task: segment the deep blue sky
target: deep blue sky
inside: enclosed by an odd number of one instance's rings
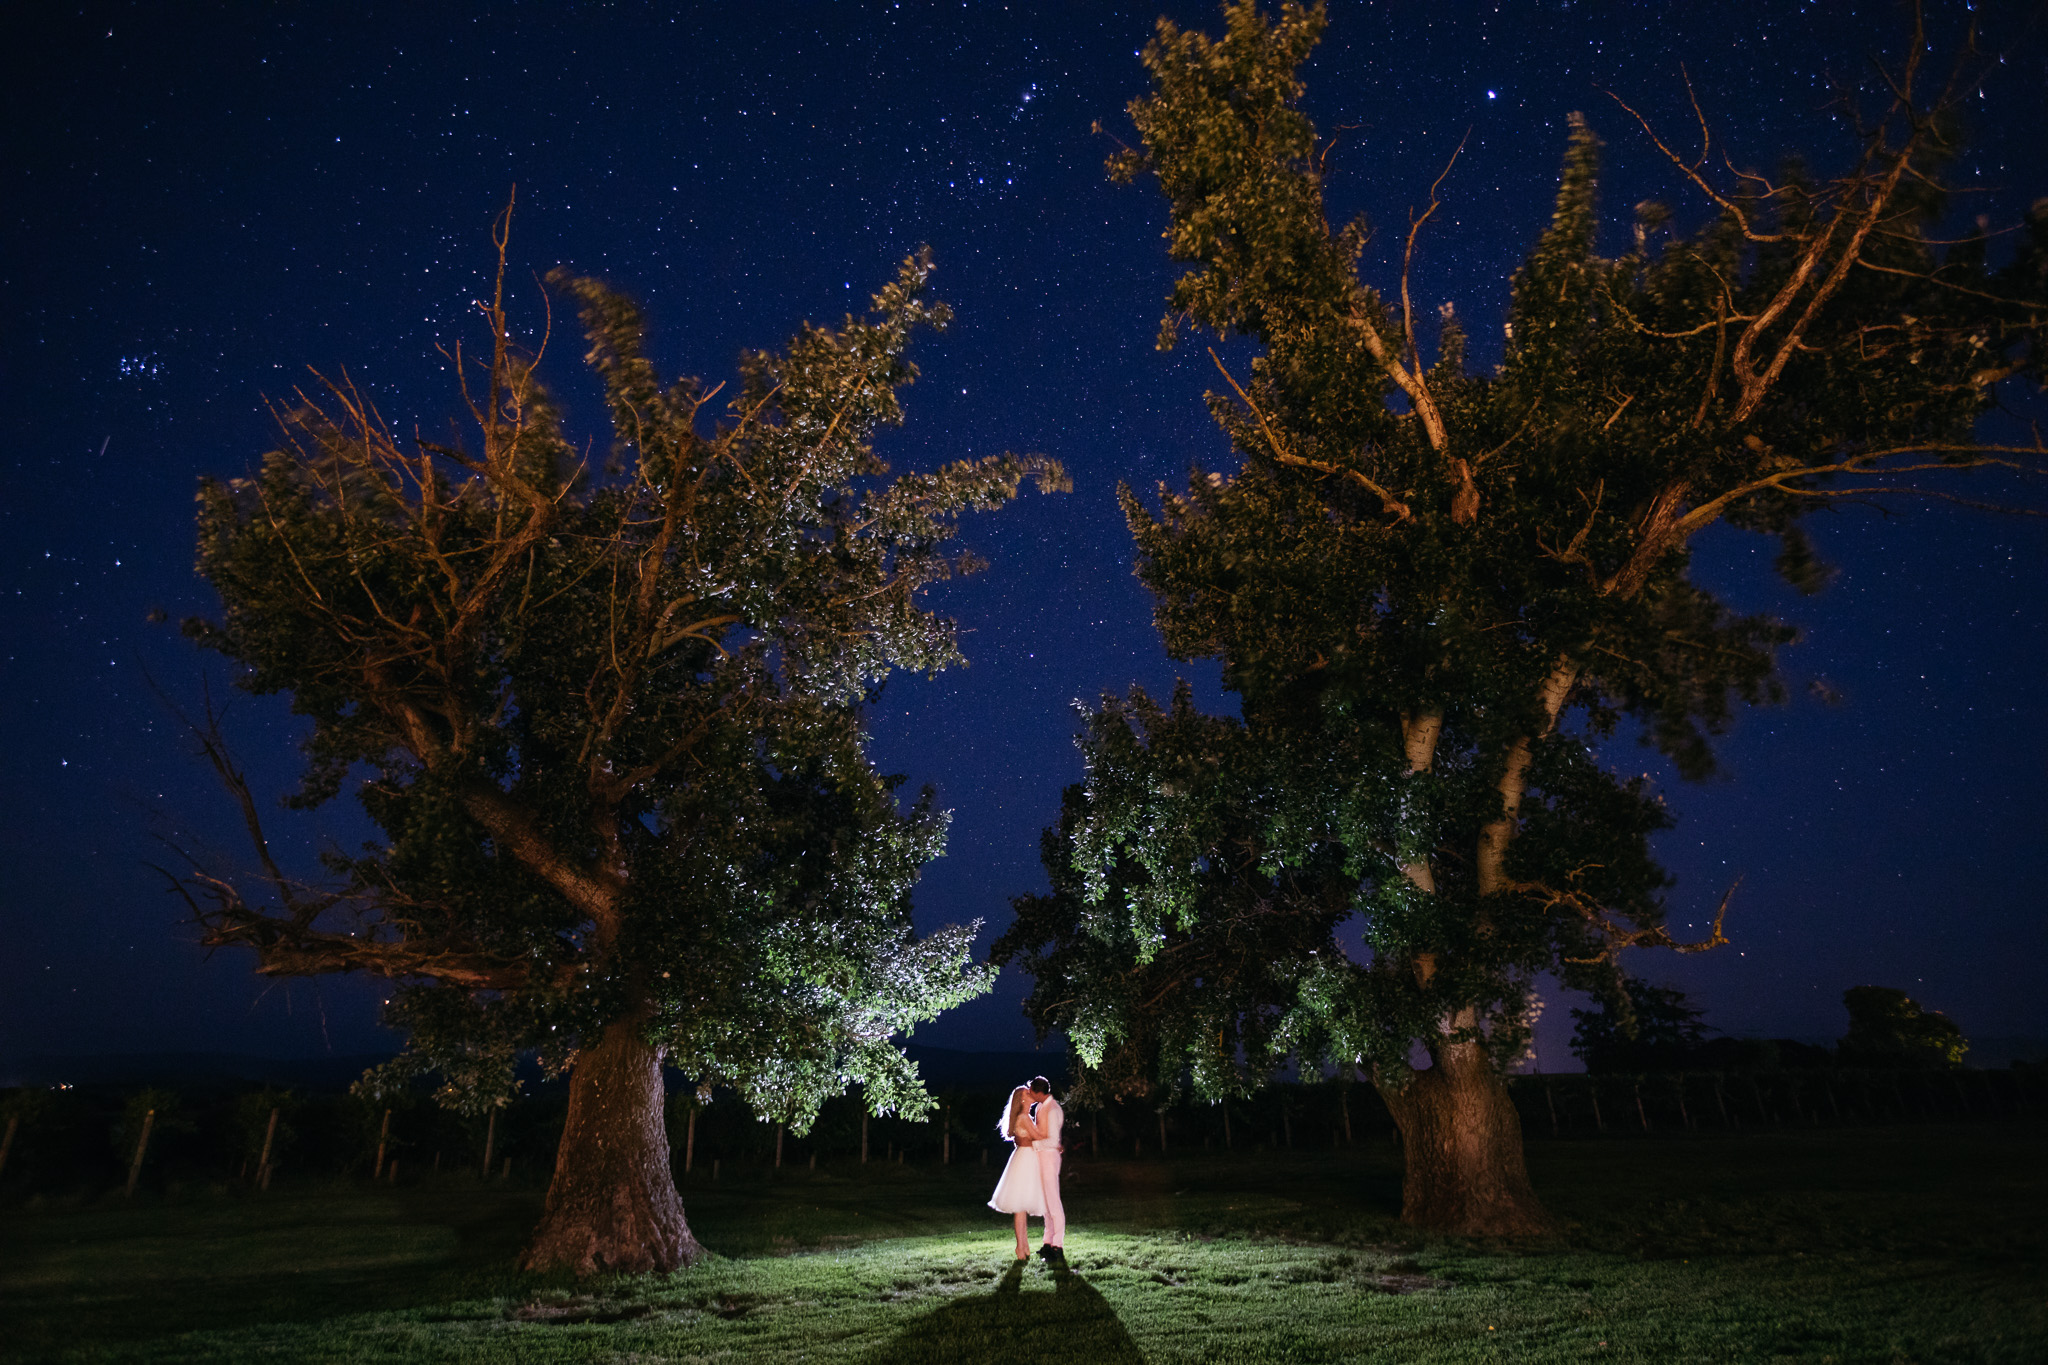
[[[453,406],[438,346],[475,337],[491,219],[516,181],[515,279],[564,263],[604,275],[646,301],[667,368],[721,378],[742,346],[780,345],[798,322],[859,307],[905,253],[929,242],[957,323],[916,352],[924,373],[884,451],[902,469],[1012,448],[1061,458],[1078,485],[969,527],[992,570],[937,597],[967,627],[971,669],[892,682],[874,719],[877,760],[936,786],[955,814],[951,848],[920,889],[920,922],[1006,917],[1009,896],[1041,886],[1036,835],[1079,770],[1070,703],[1132,684],[1171,686],[1112,494],[1229,459],[1203,410],[1199,347],[1163,357],[1151,345],[1168,279],[1157,194],[1106,185],[1100,163],[1143,76],[1135,57],[1159,11],[1215,28],[1208,6],[999,4],[513,5],[50,6],[9,34],[0,161],[6,444],[0,451],[0,715],[5,717],[0,1053],[193,1048],[285,1053],[382,1047],[366,982],[260,988],[240,955],[204,960],[148,863],[170,827],[240,857],[224,801],[142,681],[143,668],[184,700],[227,677],[145,614],[211,608],[191,569],[191,496],[198,475],[241,473],[266,445],[265,397],[287,394],[309,366],[349,369],[394,421],[439,425]],[[1821,517],[1818,540],[1843,573],[1823,598],[1798,600],[1769,579],[1770,548],[1728,532],[1706,538],[1697,571],[1744,607],[1781,612],[1807,632],[1786,663],[1799,701],[1740,721],[1720,780],[1668,789],[1681,823],[1659,846],[1678,877],[1675,920],[1697,919],[1741,871],[1728,951],[1693,959],[1638,957],[1637,971],[1687,987],[1728,1032],[1832,1038],[1848,985],[1900,985],[1976,1034],[2048,1034],[2041,885],[2048,884],[2048,727],[2039,701],[2048,655],[2039,602],[2048,545],[2041,523],[1904,507]],[[1333,159],[1335,204],[1396,226],[1470,127],[1417,272],[1422,298],[1454,300],[1488,355],[1517,258],[1545,218],[1567,110],[1586,109],[1609,143],[1608,205],[1654,196],[1700,211],[1602,87],[1689,136],[1679,64],[1686,63],[1722,143],[1745,165],[1842,147],[1824,110],[1829,70],[1854,78],[1904,30],[1894,5],[1341,4],[1307,79],[1321,125],[1357,124]],[[1997,26],[2007,58],[1983,84],[1978,149],[1960,170],[1991,191],[1970,207],[2008,222],[2048,186],[2042,33]],[[918,1036],[949,1047],[1027,1046],[1016,979]],[[281,704],[238,700],[236,743],[271,793],[290,783],[293,729]],[[346,805],[282,825],[293,848],[364,833]],[[598,412],[561,337],[554,376],[584,431]],[[1644,750],[1618,743],[1612,762],[1660,771]],[[1843,698],[1830,709],[1803,692],[1817,678]],[[1216,705],[1213,667],[1189,669]],[[1567,1062],[1553,1027],[1545,1064]],[[517,299],[537,324],[537,287]]]

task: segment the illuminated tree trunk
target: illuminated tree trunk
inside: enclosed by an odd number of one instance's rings
[[[626,1019],[608,1026],[595,1047],[579,1053],[571,1079],[568,1113],[542,1220],[521,1262],[528,1270],[569,1270],[575,1273],[668,1271],[697,1260],[704,1252],[690,1231],[670,1170],[670,1154],[663,1118],[663,1091],[659,1051],[642,1040],[638,1020]]]
[[[1502,1078],[1478,1043],[1434,1046],[1434,1067],[1410,1074],[1405,1088],[1379,1087],[1401,1131],[1407,1155],[1402,1220],[1422,1228],[1473,1235],[1514,1236],[1543,1232],[1551,1224],[1527,1177],[1520,1120]],[[1541,686],[1542,723],[1536,734],[1516,739],[1505,751],[1496,785],[1501,812],[1481,826],[1474,863],[1478,893],[1488,897],[1514,888],[1507,871],[1508,852],[1518,833],[1520,805],[1527,792],[1535,743],[1550,734],[1579,675],[1569,657],[1561,657]],[[1413,718],[1403,716],[1410,773],[1422,771],[1430,761],[1435,739]],[[1402,867],[1405,875],[1424,890],[1435,891],[1427,861]],[[1433,955],[1418,952],[1412,961],[1419,981],[1426,986],[1438,965]],[[1470,1029],[1478,1013],[1468,1008],[1450,1020],[1451,1029]],[[1722,942],[1718,915],[1712,941]]]
[[[1520,1120],[1500,1075],[1478,1043],[1437,1044],[1431,1069],[1409,1072],[1404,1087],[1378,1086],[1401,1132],[1404,1146],[1403,1221],[1423,1229],[1469,1235],[1514,1236],[1544,1232],[1551,1224],[1528,1179]],[[1502,812],[1481,828],[1476,866],[1482,896],[1506,889],[1506,854],[1516,832],[1532,754],[1531,740],[1524,737],[1509,747],[1497,786]],[[1440,715],[1403,715],[1404,746],[1411,775],[1429,770],[1442,724]],[[1554,724],[1577,674],[1567,661],[1560,661],[1542,687],[1545,734]],[[1435,892],[1435,881],[1427,858],[1404,864],[1403,873],[1422,890]],[[1433,954],[1417,954],[1413,967],[1425,987],[1438,966]],[[1457,1029],[1472,1027],[1477,1013],[1466,1009],[1448,1022]]]
[[[1515,1236],[1544,1232],[1550,1219],[1535,1195],[1526,1170],[1519,1117],[1497,1071],[1477,1043],[1441,1046],[1432,1069],[1410,1072],[1401,1089],[1380,1080],[1377,1086],[1401,1132],[1405,1155],[1402,1221],[1419,1228],[1466,1235]]]

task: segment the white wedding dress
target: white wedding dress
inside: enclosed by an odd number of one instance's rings
[[[1039,1160],[1032,1148],[1024,1146],[1014,1146],[988,1205],[999,1212],[1013,1214],[1020,1211],[1035,1217],[1045,1217],[1045,1206]]]
[[[1031,1146],[1015,1145],[1013,1138],[1012,1150],[988,1206],[1001,1213],[1013,1214],[1021,1211],[1030,1216],[1044,1218],[1046,1211],[1039,1158]],[[1007,1117],[1002,1127],[1007,1128]]]

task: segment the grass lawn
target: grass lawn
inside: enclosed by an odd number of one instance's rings
[[[1499,1246],[1415,1237],[1397,1223],[1398,1163],[1393,1148],[1071,1163],[1068,1172],[1070,1274],[1012,1264],[1005,1220],[980,1206],[994,1173],[977,1166],[732,1173],[683,1187],[693,1228],[720,1255],[684,1273],[583,1283],[514,1274],[510,1261],[538,1211],[540,1191],[432,1183],[389,1190],[300,1188],[257,1198],[208,1190],[0,1212],[0,1360],[74,1360],[1058,1362],[1563,1361],[2048,1361],[2048,1125],[2035,1122],[1532,1145],[1534,1177],[1565,1229],[1550,1241]]]

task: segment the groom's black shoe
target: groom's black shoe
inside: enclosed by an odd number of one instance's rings
[[[1038,1253],[1041,1258],[1049,1262],[1064,1262],[1064,1252],[1062,1247],[1053,1245],[1042,1245]]]

